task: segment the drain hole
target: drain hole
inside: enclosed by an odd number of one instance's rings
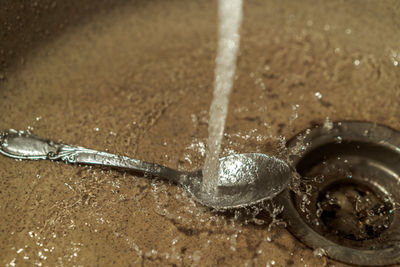
[[[325,230],[339,238],[343,238],[356,241],[362,241],[376,238],[380,236],[385,230],[389,228],[393,218],[393,206],[388,198],[384,199],[373,189],[359,182],[339,180],[331,184],[321,191],[318,197],[317,206],[317,215],[325,226]]]
[[[361,122],[336,122],[328,129],[324,127],[317,127],[303,132],[292,138],[287,145],[291,161],[297,172],[293,177],[293,182],[290,189],[283,192],[278,198],[279,204],[285,207],[282,214],[284,218],[288,223],[288,229],[299,239],[308,246],[317,251],[323,250],[329,257],[346,263],[364,266],[380,266],[400,263],[400,193],[399,189],[400,163],[400,133],[390,128],[373,123]]]

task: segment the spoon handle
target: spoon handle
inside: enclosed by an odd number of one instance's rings
[[[96,165],[136,171],[143,173],[149,174],[175,182],[179,183],[184,174],[180,172],[164,166],[153,163],[145,162],[127,157],[85,148],[84,147],[67,145],[38,137],[33,135],[29,132],[10,130],[0,134],[0,153],[6,156],[17,159],[24,159],[37,160],[41,159],[56,160],[60,160],[66,163],[73,164],[77,164]]]

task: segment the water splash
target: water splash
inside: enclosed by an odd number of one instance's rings
[[[218,182],[219,164],[219,156],[221,148],[221,142],[227,114],[229,97],[232,87],[236,64],[236,60],[240,37],[239,34],[239,28],[242,16],[242,0],[219,0],[219,38],[217,55],[216,60],[214,90],[213,98],[210,109],[209,132],[209,137],[207,145],[207,151],[203,174],[204,175],[202,189],[205,193],[214,191]]]

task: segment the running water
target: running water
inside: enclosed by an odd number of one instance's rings
[[[229,97],[232,87],[236,64],[237,53],[239,46],[239,28],[242,16],[242,0],[219,0],[219,38],[217,55],[216,60],[215,77],[213,98],[210,109],[209,130],[209,136],[207,146],[207,151],[205,163],[203,171],[203,183],[202,188],[203,192],[211,192],[215,190],[217,186],[219,175],[219,156],[221,148],[221,144],[228,107]]]

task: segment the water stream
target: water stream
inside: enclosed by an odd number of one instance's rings
[[[211,192],[216,189],[219,176],[219,156],[221,148],[221,143],[228,109],[229,97],[233,84],[236,62],[237,53],[239,46],[240,37],[239,32],[239,27],[241,23],[242,15],[242,0],[219,0],[219,34],[218,47],[216,59],[214,89],[213,98],[210,109],[210,116],[208,130],[209,134],[205,164],[203,170],[203,181],[202,190],[205,192]]]

